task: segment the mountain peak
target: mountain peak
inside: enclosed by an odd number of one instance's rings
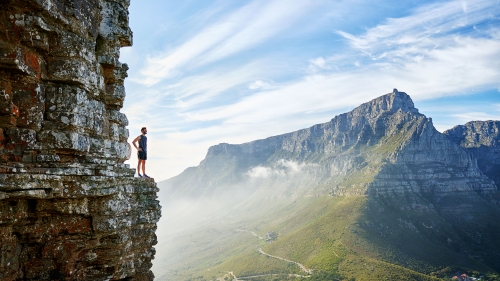
[[[361,105],[352,111],[354,115],[367,115],[373,117],[377,116],[385,112],[396,112],[400,110],[404,112],[409,112],[419,114],[418,109],[414,107],[414,104],[410,96],[404,92],[401,92],[394,88],[391,93],[378,97],[368,102]]]
[[[418,113],[418,109],[415,108],[412,100],[410,96],[404,92],[399,92],[397,89],[393,89],[393,92],[387,95],[391,101],[391,106],[393,110],[396,110],[400,109],[403,110],[401,111]]]

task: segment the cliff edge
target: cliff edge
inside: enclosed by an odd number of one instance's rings
[[[128,25],[128,0],[8,0],[0,2],[0,270],[0,280],[153,280],[154,276],[150,269],[156,242],[156,224],[160,216],[160,206],[156,196],[158,189],[154,181],[133,178],[134,170],[124,163],[129,152],[127,118],[120,110],[126,95],[123,84],[128,66],[118,61],[120,48],[132,45],[132,33]]]

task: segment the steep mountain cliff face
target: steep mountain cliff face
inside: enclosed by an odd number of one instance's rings
[[[178,176],[161,183],[163,192],[173,201],[187,198],[193,210],[202,209],[196,217],[214,221],[213,228],[193,231],[176,237],[179,249],[184,249],[185,260],[194,255],[215,261],[210,266],[211,272],[232,272],[238,276],[252,276],[271,272],[269,262],[255,253],[258,246],[271,255],[298,262],[313,270],[313,276],[323,271],[361,280],[444,280],[459,270],[475,270],[493,276],[490,280],[496,280],[500,267],[499,239],[500,193],[492,178],[497,164],[498,127],[490,123],[468,129],[454,128],[459,133],[457,138],[449,131],[446,136],[435,129],[432,120],[418,112],[408,94],[396,90],[363,104],[350,112],[336,116],[329,122],[294,132],[238,145],[223,143],[210,148],[205,159],[196,167],[189,168]],[[277,233],[279,238],[266,246],[258,245],[241,255],[230,254],[235,250],[224,245],[249,245],[248,239],[239,234],[243,228],[262,236],[269,232]],[[170,267],[169,275],[200,266],[205,260],[192,258],[193,262]],[[192,241],[203,241],[203,236],[218,232],[218,237],[210,237],[197,248]],[[190,275],[180,276],[177,280],[206,273],[208,266]],[[274,270],[287,274],[295,272],[276,266]],[[465,142],[478,151],[470,153],[463,147]],[[214,198],[217,206],[208,208],[209,198]],[[231,237],[225,230],[235,228],[235,234]],[[176,262],[174,257],[165,257],[172,263]],[[223,242],[217,244],[217,239],[224,235]],[[191,237],[187,243],[182,237]],[[210,210],[219,207],[216,212]]]
[[[291,133],[238,145],[220,144],[210,148],[205,159],[196,168],[190,168],[177,177],[170,180],[171,184],[194,197],[213,192],[218,193],[230,190],[248,179],[259,168],[274,167],[281,161],[291,161],[298,164],[301,170],[295,177],[289,177],[290,182],[297,181],[297,177],[309,182],[308,187],[315,186],[330,190],[334,195],[402,196],[409,194],[428,194],[437,200],[448,194],[462,193],[472,198],[498,192],[495,184],[483,174],[469,154],[434,128],[432,120],[419,113],[407,93],[395,91],[380,97],[362,105],[350,112],[337,116],[329,122]]]
[[[482,171],[486,175],[495,181],[497,187],[500,187],[500,121],[472,121],[464,125],[460,125],[444,132],[445,135],[451,140],[473,154],[477,162],[478,166]]]
[[[0,269],[0,280],[152,280],[151,261],[155,254],[156,224],[160,216],[160,207],[156,197],[157,187],[153,180],[133,179],[134,172],[124,163],[129,152],[127,118],[120,110],[125,96],[123,83],[128,67],[118,61],[120,48],[132,45],[132,34],[128,26],[128,0],[29,0],[6,0],[0,2]]]

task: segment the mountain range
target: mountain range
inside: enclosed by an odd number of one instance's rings
[[[441,133],[434,128],[432,120],[419,112],[409,95],[394,89],[392,93],[381,96],[327,122],[294,132],[236,145],[223,143],[210,147],[206,156],[199,166],[189,168],[179,175],[159,184],[161,204],[171,211],[180,202],[188,202],[184,209],[195,216],[190,227],[180,227],[178,232],[169,236],[170,242],[175,240],[176,246],[168,248],[177,254],[158,255],[163,271],[157,277],[178,280],[261,276],[251,280],[293,280],[301,270],[288,261],[297,262],[310,270],[312,280],[350,279],[365,280],[383,279],[436,280],[451,278],[455,273],[482,276],[483,280],[496,280],[500,271],[500,206],[500,121],[473,121]],[[214,237],[224,237],[219,243]],[[274,239],[265,239],[266,234]]]

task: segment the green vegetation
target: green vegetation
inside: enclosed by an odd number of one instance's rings
[[[258,275],[275,274],[304,274],[297,265],[269,257],[261,254],[256,249],[253,251],[244,253],[226,262],[225,262],[214,268],[214,270],[221,272],[225,272],[232,271],[237,277],[242,277]]]
[[[337,274],[337,276],[345,276],[359,280],[370,280],[374,278],[390,277],[391,280],[411,278],[407,280],[437,280],[436,278],[393,264],[379,260],[377,249],[358,237],[363,230],[356,227],[367,207],[368,198],[356,197],[344,197],[342,198],[322,198],[315,203],[315,207],[321,206],[325,207],[317,215],[316,219],[277,241],[264,247],[265,251],[275,255],[285,257],[292,260],[303,262],[306,267],[312,268],[316,271]]]
[[[458,253],[467,247],[468,253],[474,253],[474,249],[465,238],[465,234],[452,227],[445,218],[434,210],[409,210],[397,209],[407,203],[370,199],[366,197],[325,197],[275,200],[273,207],[246,215],[239,214],[243,219],[222,226],[217,230],[205,230],[185,238],[205,246],[183,262],[187,265],[177,272],[177,277],[167,280],[185,280],[202,277],[194,280],[214,280],[213,277],[222,278],[231,272],[238,277],[265,275],[251,280],[296,280],[304,278],[289,276],[289,274],[308,275],[295,264],[263,255],[258,252],[259,247],[269,254],[300,263],[313,271],[310,280],[446,280],[457,272],[478,272],[485,276],[482,280],[495,280],[498,272],[487,265]],[[265,234],[272,231],[279,234],[278,239],[266,245]],[[477,214],[478,226],[483,221],[495,221],[490,217],[481,217]],[[487,213],[496,213],[491,210],[483,210]],[[252,232],[262,237],[258,239]]]
[[[365,187],[364,189],[366,190],[366,185],[374,181],[374,179],[375,175],[379,172],[382,166],[383,165],[371,165],[360,170],[352,173],[347,176],[344,181],[343,181],[338,185],[348,187],[348,189],[352,189],[356,187]]]
[[[359,197],[324,197],[317,200],[308,208],[297,213],[295,217],[313,217],[305,223],[301,225],[295,218],[284,224],[288,227],[297,227],[294,231],[279,239],[275,242],[264,247],[263,250],[271,254],[291,259],[291,260],[303,262],[306,267],[327,271],[335,270],[345,253],[345,248],[341,243],[341,238],[347,226],[353,223],[360,214],[352,211],[357,209],[362,205],[365,198]],[[352,208],[356,205],[358,208]]]

